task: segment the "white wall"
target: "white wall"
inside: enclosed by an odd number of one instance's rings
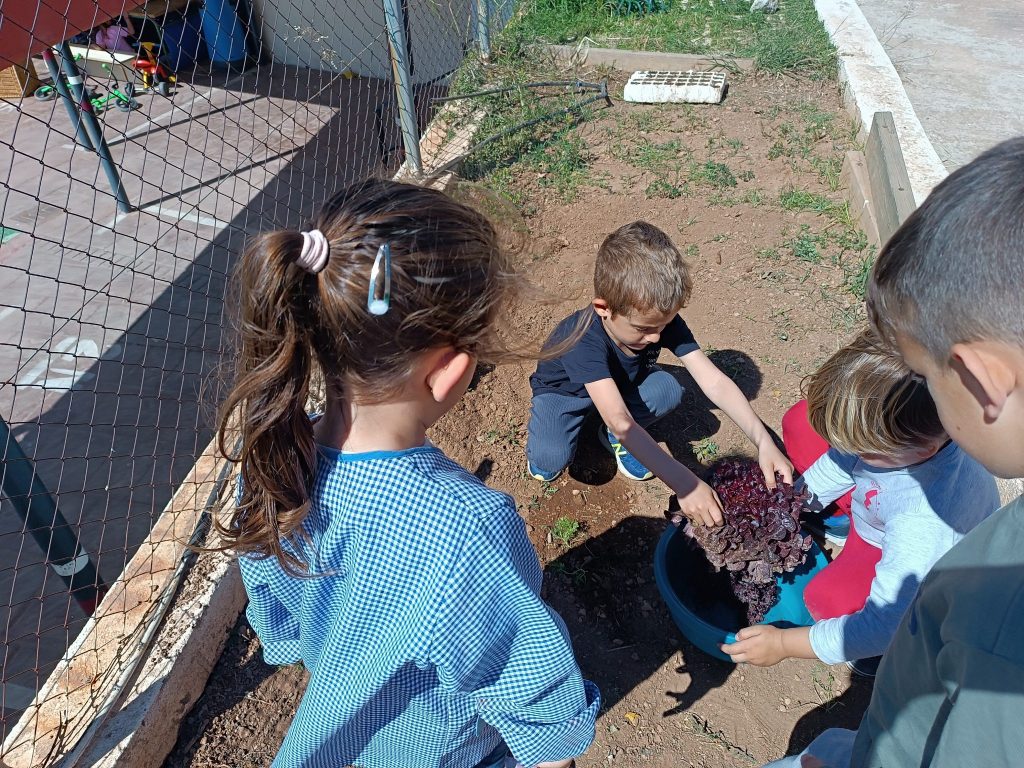
[[[339,72],[347,68],[360,75],[389,79],[391,74],[382,0],[252,0],[255,14],[259,21],[264,51],[277,61],[292,65]],[[462,60],[464,43],[475,34],[475,0],[409,0],[409,28],[414,65],[413,84],[434,79],[456,68]],[[508,0],[492,0],[497,7]]]

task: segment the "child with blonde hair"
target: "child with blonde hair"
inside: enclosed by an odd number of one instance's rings
[[[811,496],[810,506],[818,511],[851,492],[851,527],[841,554],[806,585],[803,599],[815,623],[810,627],[781,629],[763,624],[738,631],[737,641],[722,647],[736,661],[768,666],[788,657],[817,658],[829,664],[848,662],[856,672],[871,676],[922,580],[937,560],[1000,505],[993,476],[948,438],[926,386],[896,355],[882,348],[873,332],[865,331],[826,361],[808,381],[806,403],[800,402],[783,418],[785,444]]]
[[[437,191],[383,180],[352,186],[329,200],[307,230],[263,234],[242,255],[235,278],[241,302],[237,381],[224,406],[219,435],[221,450],[240,466],[241,497],[229,521],[219,528],[227,546],[241,553],[242,576],[250,599],[247,615],[271,664],[303,663],[310,673],[305,694],[274,763],[275,768],[359,765],[368,768],[489,768],[517,760],[524,765],[565,768],[591,744],[600,701],[595,687],[581,677],[563,622],[540,598],[541,569],[513,499],[485,486],[428,441],[425,432],[465,394],[478,360],[503,360],[512,356],[495,331],[517,279],[488,219]],[[316,369],[326,385],[326,413],[313,422],[304,411]]]

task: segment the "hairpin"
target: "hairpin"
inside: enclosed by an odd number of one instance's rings
[[[374,316],[382,316],[388,312],[390,305],[391,283],[391,251],[388,243],[383,243],[378,249],[371,272],[368,291],[367,304],[368,311]],[[378,281],[383,271],[383,286],[378,299]],[[384,262],[382,271],[381,266],[382,260]]]
[[[330,246],[326,237],[318,228],[307,232],[301,232],[303,243],[301,251],[295,262],[299,267],[312,274],[316,274],[323,270],[329,260]]]

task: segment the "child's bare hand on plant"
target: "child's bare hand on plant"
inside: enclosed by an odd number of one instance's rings
[[[810,642],[808,627],[782,629],[765,623],[744,628],[736,633],[736,642],[721,645],[721,650],[730,656],[734,663],[748,663],[757,666],[772,666],[787,658],[815,658]]]
[[[758,445],[758,463],[764,475],[767,486],[772,489],[776,487],[776,474],[780,475],[783,482],[792,485],[794,469],[792,464],[771,438],[767,434]]]
[[[687,471],[689,477],[682,483],[666,481],[676,494],[665,516],[675,525],[680,525],[685,517],[695,524],[713,527],[721,526],[724,520],[722,504],[714,490],[706,483]]]

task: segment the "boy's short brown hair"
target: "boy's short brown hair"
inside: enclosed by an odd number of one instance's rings
[[[853,455],[870,454],[891,455],[901,450],[918,446],[945,434],[933,400],[925,384],[906,365],[898,355],[884,348],[876,332],[868,329],[835,353],[813,374],[805,380],[804,389],[808,404],[808,419],[812,428],[833,447],[843,453]]]
[[[1024,347],[1024,136],[1002,142],[943,180],[888,241],[877,259],[867,293],[869,317],[890,344],[900,335],[921,345],[938,364],[947,365],[953,344],[975,341],[996,341]]]
[[[637,311],[673,313],[684,307],[692,292],[693,282],[688,264],[670,238],[660,229],[644,221],[637,221],[621,227],[606,237],[597,254],[594,281],[595,296],[606,301],[613,314],[627,315]]]

